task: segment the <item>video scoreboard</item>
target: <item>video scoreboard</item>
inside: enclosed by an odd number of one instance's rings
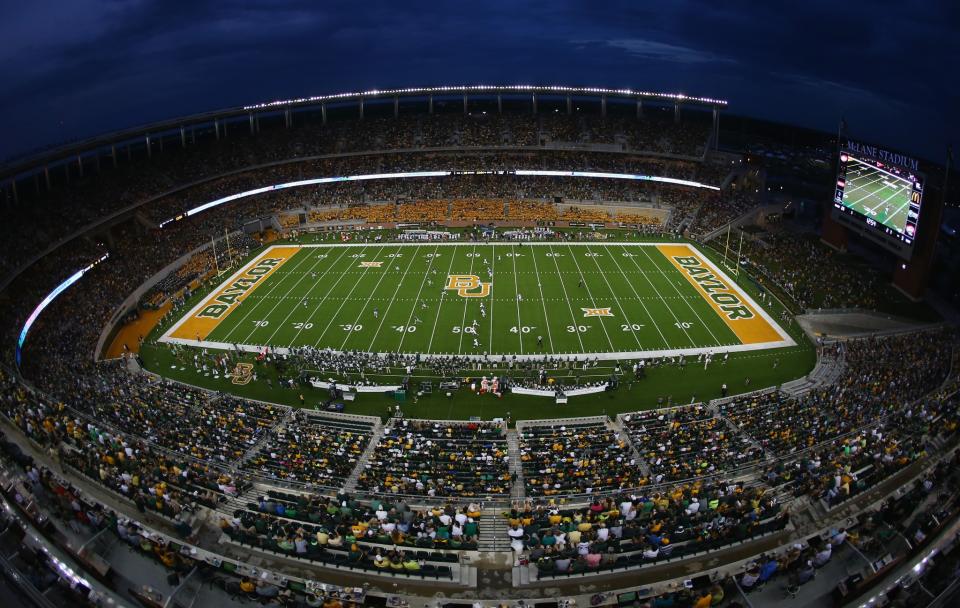
[[[911,157],[859,142],[849,141],[840,150],[837,176],[833,199],[834,217],[841,223],[893,251],[903,258],[909,259],[916,239],[924,191],[924,177],[918,170],[918,162]]]

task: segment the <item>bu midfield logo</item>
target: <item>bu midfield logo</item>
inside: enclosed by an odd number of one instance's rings
[[[492,282],[483,283],[477,275],[448,275],[448,282],[445,289],[450,290],[455,290],[460,297],[470,298],[471,297],[488,297],[491,291]]]
[[[611,311],[609,307],[607,308],[580,308],[584,313],[584,317],[594,317],[603,316],[610,317],[614,316]]]
[[[253,366],[251,363],[245,363],[241,362],[236,364],[233,374],[232,383],[236,385],[245,385],[251,382]]]

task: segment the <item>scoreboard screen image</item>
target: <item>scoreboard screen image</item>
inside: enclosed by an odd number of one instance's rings
[[[923,195],[923,179],[917,172],[846,150],[841,150],[834,199],[834,208],[840,212],[861,221],[874,230],[911,247],[915,239]]]

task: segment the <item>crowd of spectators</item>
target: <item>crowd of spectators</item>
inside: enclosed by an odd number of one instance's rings
[[[356,545],[372,558],[376,550],[386,554],[388,550],[397,548],[438,549],[460,549],[475,548],[479,534],[481,514],[480,506],[474,502],[459,506],[440,504],[430,507],[413,507],[399,497],[388,502],[380,499],[362,500],[341,492],[334,496],[271,491],[234,513],[232,518],[222,517],[219,525],[238,541],[250,544],[274,543],[279,551],[297,555],[308,555],[325,550],[345,551]],[[444,562],[448,557],[438,552],[437,559]]]
[[[467,423],[416,421],[403,419],[395,422],[393,426],[385,431],[359,477],[358,488],[376,492],[436,496],[476,497],[503,495],[510,493],[511,477],[508,467],[509,457],[503,426],[495,423]]]
[[[51,402],[4,374],[2,378],[2,395],[0,405],[3,414],[28,437],[48,451],[53,459],[70,466],[95,481],[131,500],[142,511],[148,509],[172,518],[201,504],[212,508],[227,495],[236,495],[245,486],[224,470],[206,462],[176,454],[139,436],[113,430],[79,411],[59,402]]]
[[[320,416],[299,412],[289,424],[282,424],[272,430],[263,447],[244,464],[245,471],[273,480],[298,482],[320,487],[342,487],[369,443],[373,431],[372,424],[360,421]]]
[[[728,483],[712,484],[698,482],[672,487],[668,492],[636,493],[593,500],[589,506],[577,509],[567,509],[554,505],[518,505],[507,514],[512,548],[537,566],[540,578],[646,564],[712,549],[785,527],[789,517],[762,487]]]
[[[848,371],[834,386],[814,391],[797,398],[787,398],[777,393],[739,398],[721,407],[722,414],[778,460],[767,469],[765,478],[771,484],[791,483],[797,495],[805,493],[832,503],[839,502],[914,461],[924,453],[923,437],[954,430],[957,424],[957,399],[924,399],[925,395],[936,389],[950,375],[952,355],[958,345],[955,332],[946,331],[847,342],[843,351]]]
[[[589,493],[637,487],[642,484],[643,475],[629,443],[619,433],[608,428],[601,422],[537,426],[528,426],[519,431],[520,439],[520,456],[527,496],[545,497],[575,493]]]
[[[704,235],[718,228],[727,224],[743,215],[757,204],[758,200],[752,195],[733,191],[726,191],[722,193],[714,193],[710,196],[703,197],[703,202],[698,211],[694,220],[687,228],[690,233],[696,235]]]
[[[725,471],[730,471],[763,458],[763,449],[753,444],[751,439],[730,426],[703,404],[684,407],[627,414],[622,417],[623,425],[633,443],[651,472],[652,482],[656,484],[712,475]]]
[[[876,310],[887,288],[881,275],[874,269],[855,263],[851,259],[819,242],[811,235],[799,235],[780,231],[764,233],[760,240],[743,240],[742,263],[752,273],[766,277],[778,284],[789,296],[804,308],[861,308]]]
[[[46,176],[36,174],[36,195],[28,188],[21,188],[22,196],[30,198],[30,204],[19,207],[17,218],[32,229],[20,230],[5,242],[0,261],[0,277],[36,253],[36,243],[54,243],[85,224],[186,183],[249,166],[327,154],[442,147],[514,146],[540,148],[541,138],[538,133],[551,130],[555,124],[577,121],[580,125],[599,125],[581,131],[607,134],[590,140],[599,143],[625,142],[620,148],[646,154],[672,153],[693,157],[702,155],[706,136],[705,126],[695,122],[605,120],[598,116],[462,115],[402,115],[398,118],[336,121],[324,126],[306,122],[290,130],[268,129],[251,136],[247,130],[221,126],[222,138],[190,136],[191,144],[182,150],[179,142],[168,141],[165,149],[162,137],[153,136],[149,155],[144,144],[131,144],[117,149],[115,169],[112,157],[85,158],[82,173],[75,162],[49,171],[52,189],[46,190]]]

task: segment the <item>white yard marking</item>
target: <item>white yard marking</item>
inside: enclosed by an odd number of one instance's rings
[[[396,298],[396,296],[399,291],[408,272],[421,248],[418,246],[416,250],[410,255],[410,260],[401,277],[398,281],[393,295],[390,300],[378,326],[367,350],[371,352],[381,329]]]
[[[703,326],[705,327],[710,334],[714,342],[718,345],[722,344],[710,327],[704,320],[692,305],[690,300],[683,298],[681,298]],[[682,293],[673,281],[668,281],[678,296],[682,296]],[[652,264],[657,264],[645,250],[644,253],[650,260]],[[739,294],[740,290],[732,283],[728,286],[732,289],[736,289]]]
[[[442,279],[441,294],[435,317],[433,328],[430,335],[430,339],[428,344],[427,351],[429,353],[432,347],[433,339],[436,334],[437,326],[441,315],[443,302],[448,292],[445,288],[446,284],[447,278],[451,273],[456,252],[456,249],[450,253],[450,262],[447,273]]]
[[[336,282],[327,289],[325,294],[311,312],[307,320],[308,321],[314,317],[320,309],[323,304],[328,300],[330,295],[348,273],[344,272],[340,272]],[[289,344],[290,346],[294,346],[296,344],[296,340],[303,331],[305,326],[301,326]],[[347,250],[345,249],[341,255],[328,270],[327,272],[335,266],[344,256]]]
[[[581,325],[581,320],[577,318],[573,311],[566,289],[559,271],[559,265],[557,261],[557,257],[555,255],[551,257],[553,259],[558,272],[558,278],[564,293],[564,298],[571,316],[572,323],[575,327]],[[582,338],[579,331],[575,332],[580,343],[581,350],[584,350]],[[551,253],[555,253],[552,246],[550,247]]]
[[[632,327],[633,323],[628,316],[628,308],[623,306],[607,278],[606,273],[600,266],[596,256],[591,256],[601,276],[602,277],[622,314],[624,318],[624,321]],[[631,331],[637,343],[638,348],[642,350],[643,348],[637,331]],[[604,247],[603,249],[608,255],[612,255],[610,251]]]
[[[295,303],[288,312],[281,323],[277,324],[274,330],[265,342],[265,344],[269,345],[274,337],[299,308]],[[339,258],[330,265],[327,268],[319,277],[318,281],[323,279],[330,271],[343,257],[346,253],[345,249],[341,254]],[[308,276],[312,271],[313,267],[311,267],[311,270],[304,273],[300,280],[302,280]],[[297,336],[302,331],[303,325],[297,332]],[[310,318],[309,316],[303,323],[309,322]],[[293,340],[288,344],[294,344]],[[281,303],[279,300],[277,304]],[[323,259],[327,258],[319,258]]]
[[[458,353],[459,355],[462,351],[462,345],[464,333],[463,329],[466,327],[466,316],[470,298],[464,298],[464,307],[461,325],[461,330],[459,334]],[[470,267],[469,274],[473,274],[474,261],[478,258],[474,255],[470,255]],[[476,244],[474,244],[471,251],[472,254],[476,254]]]
[[[663,341],[664,346],[669,347],[669,342],[665,337],[657,322],[655,317],[651,313],[629,278],[624,274],[626,281],[633,292],[635,297],[641,304],[648,318],[660,336]],[[618,269],[623,275],[623,271],[616,256],[612,255],[611,256]],[[626,252],[626,247],[622,249]]]
[[[223,338],[224,341],[229,341],[234,332],[243,326],[244,322],[248,320],[253,313],[259,309],[259,308],[284,281],[278,277],[276,281],[264,295],[259,298],[255,298],[255,303],[240,319],[228,332]],[[291,269],[291,274],[294,272],[307,261],[312,259],[314,263],[311,268],[316,265],[316,259],[304,254],[302,259]],[[242,341],[246,343],[256,330],[256,328],[247,334]],[[300,250],[294,255],[300,255],[304,252]]]
[[[386,263],[386,267],[381,267],[382,271],[379,278],[370,294],[364,302],[353,324],[350,324],[350,328],[346,331],[346,335],[340,347],[343,350],[352,334],[357,326],[362,320],[363,314],[371,300],[372,300],[384,278],[386,277],[390,270],[392,262],[391,262],[389,257]],[[384,317],[387,315],[384,311]]]
[[[543,293],[540,276],[536,259],[536,255],[531,250],[530,255],[533,261],[538,287],[541,297],[541,302],[543,307],[547,333],[548,333],[548,340],[550,344],[550,349],[555,350],[552,339],[552,333],[550,327],[549,315],[547,311],[546,300]]]
[[[672,307],[667,303],[663,296],[655,286],[647,275],[643,274],[644,278],[648,283],[652,291],[657,294],[664,306],[670,313],[677,325],[684,333],[691,344],[695,345],[696,341],[692,339],[689,333],[674,312]],[[635,258],[631,257],[630,259],[639,269],[639,265]],[[650,256],[644,250],[644,253],[649,260]],[[668,277],[667,281],[670,282],[670,278]]]
[[[704,347],[670,348],[661,332],[666,348],[654,350],[614,352],[585,352],[582,341],[577,356],[606,361],[684,355],[694,355],[716,351],[716,346]],[[760,351],[770,349],[796,346],[795,342],[746,294],[742,292],[742,296],[772,326],[777,329],[782,339],[768,342],[751,344],[736,344],[723,347],[725,351],[733,352]],[[164,343],[223,350],[233,350],[234,344],[224,341],[205,340],[200,342],[190,339],[172,337],[176,324],[159,339]],[[431,335],[431,341],[426,351],[419,354],[426,356],[435,356],[443,353],[432,353],[432,338],[436,332],[444,300],[450,300],[447,291],[441,289],[439,298],[417,298],[415,302],[424,301],[438,302],[439,306]],[[640,248],[661,245],[676,245],[677,241],[669,242],[650,242],[646,243],[615,241],[601,244],[609,249],[618,247],[635,252]],[[642,274],[648,280],[649,275],[670,275],[675,274],[672,270],[648,269],[641,267],[634,261],[634,268],[629,270],[622,269],[615,255],[613,261],[624,275]],[[345,243],[343,244],[313,244],[301,245],[302,249],[329,249],[336,247],[361,251],[377,247],[359,243]],[[677,296],[665,297],[654,290],[655,296],[640,295],[631,283],[630,286],[635,299],[646,309],[645,299],[658,300],[665,303],[677,304],[676,300],[686,298]],[[539,360],[545,356],[553,357],[571,355],[575,353],[557,353],[551,345],[551,353],[517,353],[515,358],[519,361]],[[458,248],[465,248],[466,244],[452,242],[434,243],[436,250],[454,251]],[[553,247],[553,243],[545,242],[523,243],[524,251],[532,252],[538,247],[545,247],[548,252]],[[362,301],[362,297],[353,297],[353,290],[344,296],[332,296],[328,294],[327,300],[340,300],[344,303]],[[693,252],[702,257],[721,279],[732,282],[723,272],[708,262],[706,257],[694,247],[689,247]],[[342,275],[350,274],[347,280],[362,281],[364,275],[368,270],[345,271]],[[541,300],[544,304],[548,301],[562,306],[562,302],[566,302],[569,310],[571,305],[568,298],[547,298],[541,293]],[[262,347],[250,344],[236,344],[241,351],[256,353],[261,351]],[[278,347],[270,349],[278,354],[290,354],[300,346],[292,345],[288,347]],[[402,249],[406,247],[424,247],[418,243],[391,244],[394,249]],[[485,354],[463,354],[464,358],[476,361],[483,361]],[[566,245],[571,248],[597,246],[597,244],[579,243],[571,243]],[[539,269],[515,273],[538,277]],[[557,274],[574,274],[573,270],[561,270],[555,261]],[[187,317],[196,314],[203,302],[186,314]],[[265,299],[285,300],[280,296],[267,296]],[[599,273],[595,271],[582,271],[583,275]],[[321,341],[329,329],[329,325],[320,336]],[[490,355],[500,356],[507,353],[491,352]],[[297,270],[284,270],[284,274],[292,274]],[[571,319],[576,319],[575,313],[570,309]],[[398,298],[398,301],[409,301],[409,298]],[[401,347],[397,352],[413,355],[413,352],[403,353]],[[453,255],[451,261],[447,275],[452,268]],[[271,247],[267,247],[264,253],[269,254]],[[511,298],[500,298],[503,303]],[[506,244],[501,244],[502,248],[511,246]],[[491,303],[496,299],[491,297]]]
[[[346,303],[356,288],[363,280],[357,280],[352,286],[350,291],[335,313],[331,315],[329,320],[323,331],[314,345],[314,347],[318,347],[320,343]],[[378,257],[382,253],[385,246],[381,246],[374,257],[374,258]],[[365,267],[361,273],[361,279],[370,269]]]
[[[577,268],[577,271],[593,307],[597,307],[597,303],[593,296],[588,284],[584,277],[575,253],[570,248],[570,254]],[[603,321],[602,316],[598,321],[607,339],[611,351],[616,350]]]
[[[521,320],[520,301],[520,297],[518,278],[518,274],[516,270],[516,252],[512,252],[515,254],[512,256],[515,284],[515,292],[516,296],[515,299],[517,311],[517,326],[518,330],[517,334],[520,342],[520,351],[523,352],[523,343],[522,332],[520,329],[523,325]],[[542,296],[542,290],[541,292],[541,298]]]
[[[494,327],[493,321],[494,303],[494,299],[491,292],[490,303],[490,309],[489,313],[490,321],[490,335],[487,352],[493,351],[493,341],[494,335],[493,331]],[[495,273],[496,253],[496,244],[493,244],[490,263],[491,263],[491,273],[490,282],[494,280]]]
[[[417,309],[417,305],[421,302],[420,297],[424,285],[429,277],[438,248],[436,245],[435,247],[422,280],[415,299],[414,300],[414,304],[407,321],[406,326],[409,327],[413,319]],[[402,344],[408,332],[405,331],[401,333],[400,343],[397,348],[397,353],[402,352]],[[439,307],[437,312],[439,313]]]

